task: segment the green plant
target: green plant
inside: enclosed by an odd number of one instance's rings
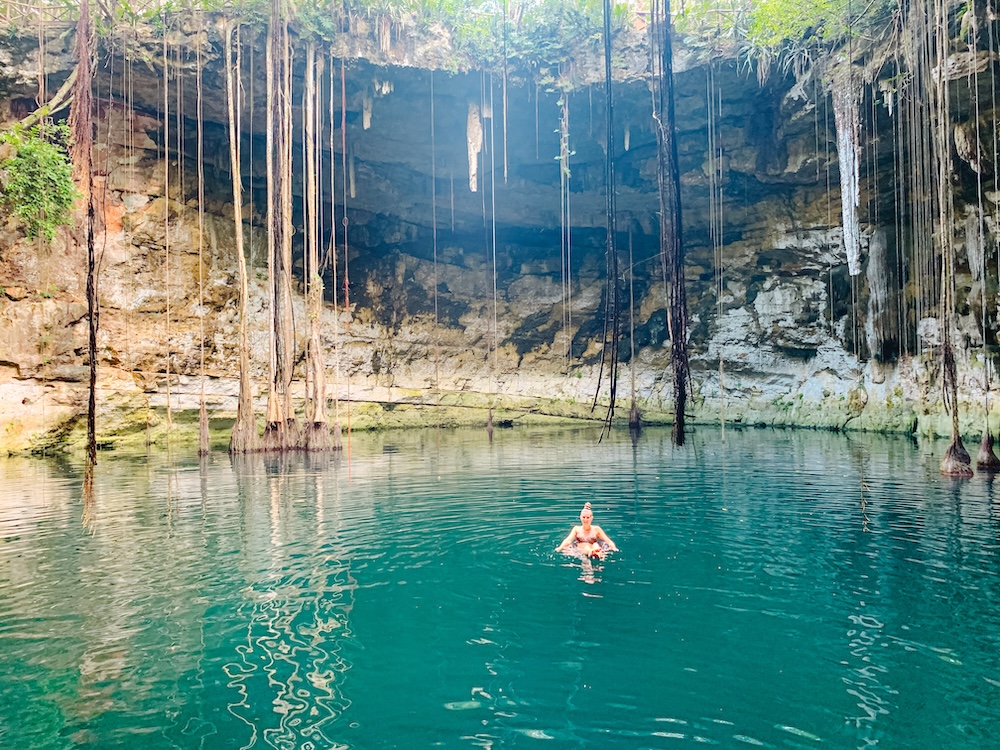
[[[764,72],[775,62],[784,70],[800,71],[808,68],[818,53],[845,43],[849,39],[865,36],[890,23],[899,6],[892,0],[872,0],[868,3],[849,0],[756,0],[748,4],[738,0],[688,0],[678,18],[678,27],[691,47],[717,46],[735,42],[742,48],[742,57],[757,64]]]
[[[72,180],[72,170],[68,154],[69,128],[63,124],[39,123],[29,128],[16,125],[10,130],[0,134],[0,146],[7,145],[6,152],[14,152],[0,161],[0,204],[20,219],[25,225],[26,234],[31,238],[41,236],[48,240],[53,239],[56,228],[69,222],[72,206],[78,195]]]

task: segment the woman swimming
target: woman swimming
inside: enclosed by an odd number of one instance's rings
[[[580,514],[581,525],[573,527],[571,531],[555,550],[556,552],[571,551],[587,557],[594,557],[603,558],[608,551],[619,551],[614,543],[600,527],[592,524],[593,514],[590,503],[586,502]]]

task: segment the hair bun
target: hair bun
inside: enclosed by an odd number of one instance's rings
[[[591,504],[588,500],[584,505],[583,508],[586,509],[584,510],[591,509]]]

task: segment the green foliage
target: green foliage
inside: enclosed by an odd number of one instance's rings
[[[57,227],[69,222],[72,208],[78,194],[73,183],[71,166],[68,154],[69,128],[62,124],[40,123],[26,129],[18,125],[0,135],[0,147],[5,146],[3,152],[13,153],[0,161],[0,205],[18,217],[25,225],[27,235],[32,238],[41,236],[48,240],[53,238]]]
[[[510,63],[535,71],[548,67],[555,67],[569,59],[580,45],[599,41],[603,26],[603,0],[505,0],[432,0],[332,0],[331,4],[298,2],[294,14],[304,30],[326,39],[332,39],[343,27],[343,12],[350,27],[352,18],[364,18],[374,27],[440,24],[449,31],[456,51],[478,64],[497,65],[506,57]],[[618,2],[613,5],[612,29],[618,31],[629,22],[628,3]]]
[[[744,0],[688,0],[676,24],[691,46],[712,46],[721,40],[737,41],[747,56],[766,62],[771,59],[782,59],[785,65],[795,65],[811,57],[821,48],[829,49],[885,25],[897,7],[897,0],[872,0],[866,3],[855,0],[751,0],[748,5]]]
[[[788,41],[796,41],[812,37],[820,41],[836,40],[848,34],[849,10],[857,14],[861,9],[857,0],[852,4],[852,0],[756,0],[751,7],[748,26],[748,37],[761,46],[775,48]]]

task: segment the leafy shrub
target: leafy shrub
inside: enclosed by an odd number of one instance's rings
[[[40,123],[28,128],[16,125],[10,130],[0,134],[0,153],[13,153],[0,161],[0,204],[24,223],[27,235],[32,238],[40,235],[49,241],[53,238],[57,227],[69,222],[73,204],[78,195],[73,183],[71,166],[68,154],[69,130],[65,124]]]

